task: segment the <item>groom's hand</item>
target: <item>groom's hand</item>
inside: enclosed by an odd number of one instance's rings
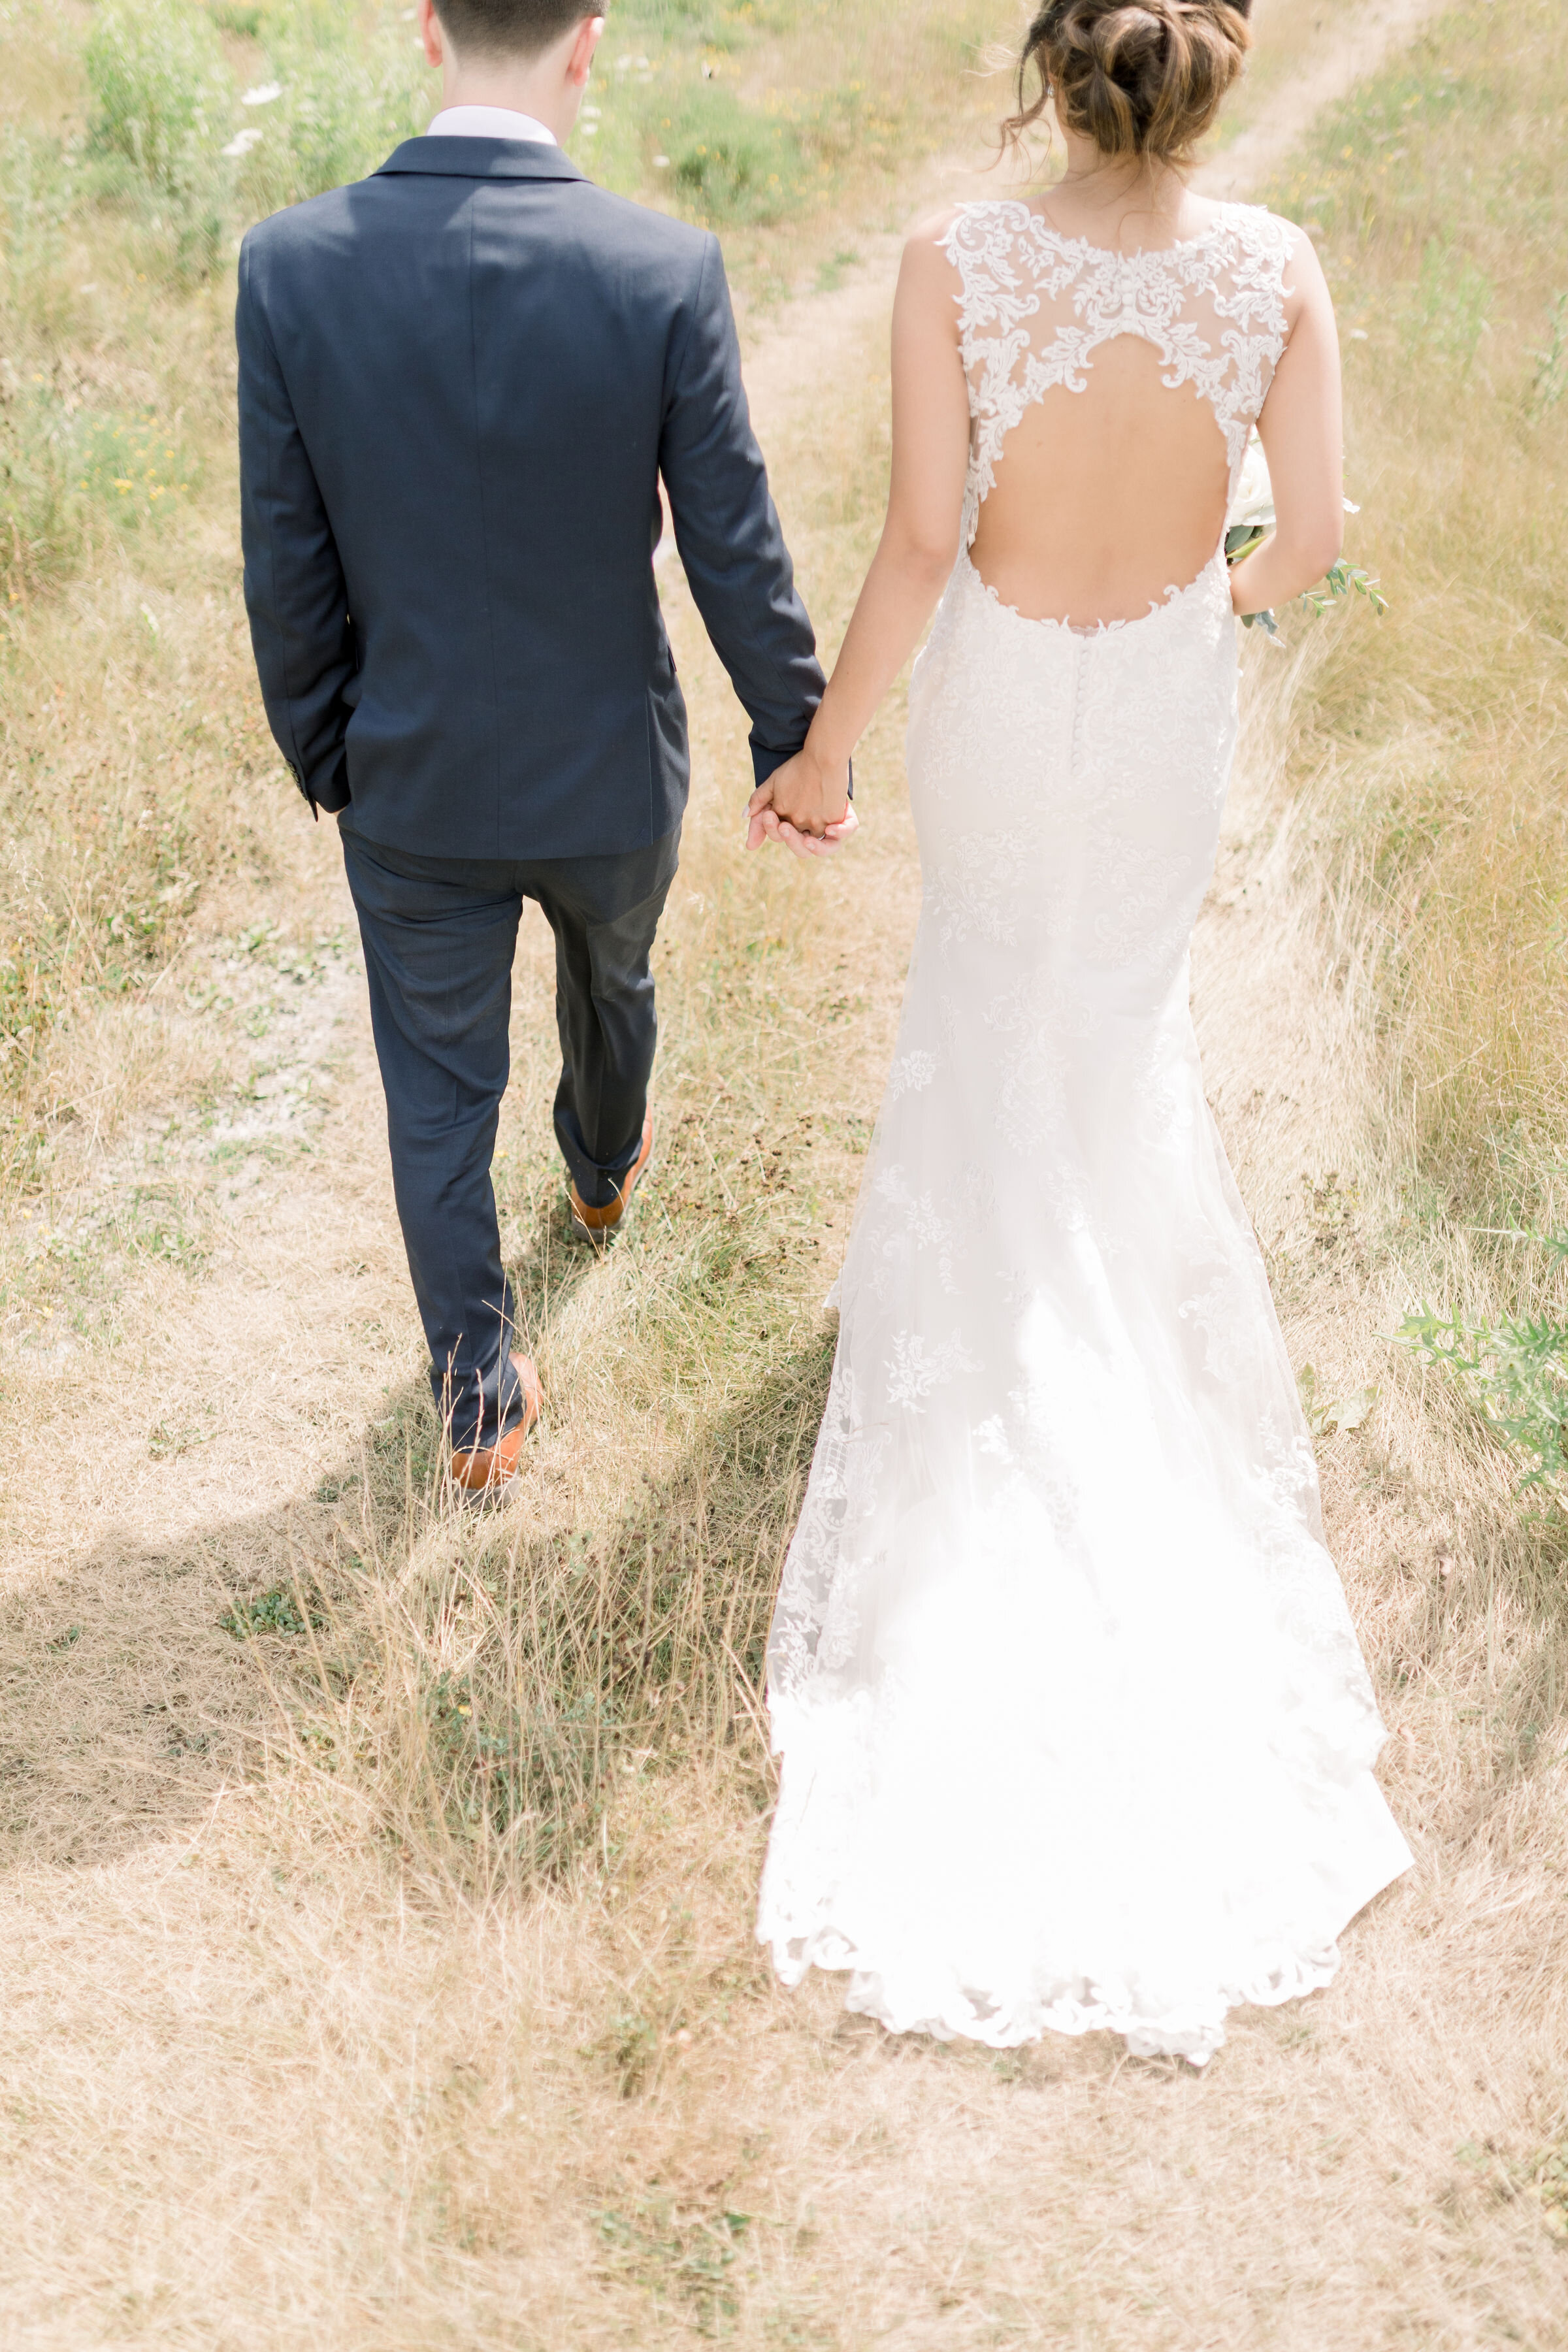
[[[767,839],[776,840],[801,855],[828,855],[858,830],[858,818],[849,798],[847,761],[835,772],[824,768],[809,747],[781,766],[752,795],[749,807],[747,847],[755,848]]]
[[[752,797],[749,809],[746,847],[753,850],[771,839],[805,858],[830,856],[858,830],[858,817],[851,803],[842,819],[826,826],[821,836],[801,832],[786,819],[781,819],[769,803],[771,786],[765,783]]]

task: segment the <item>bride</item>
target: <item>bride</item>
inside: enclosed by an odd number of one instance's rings
[[[1237,2003],[1285,2001],[1330,1980],[1343,1925],[1412,1859],[1372,1774],[1384,1733],[1321,1522],[1314,1461],[1260,1259],[1206,1105],[1189,1008],[1189,937],[1210,876],[1237,729],[1237,614],[1281,605],[1322,575],[1341,546],[1341,397],[1332,308],[1310,243],[1283,219],[1193,194],[1185,168],[1244,60],[1247,0],[1046,0],[1027,35],[1012,138],[1052,108],[1067,168],[1044,193],[963,204],[910,239],[894,311],[892,488],[885,533],[806,746],[753,800],[752,835],[825,856],[850,831],[848,755],[942,598],[912,687],[908,762],[925,889],[897,1049],[839,1291],[841,1325],[829,1402],[771,1634],[768,1701],[783,1783],[762,1889],[759,1931],[789,1983],[815,1966],[849,1972],[848,2005],[891,2028],[1013,2045],[1047,2030],[1118,2032],[1133,2052],[1207,2060]],[[1275,534],[1226,574],[1226,507],[1256,422],[1271,467]]]

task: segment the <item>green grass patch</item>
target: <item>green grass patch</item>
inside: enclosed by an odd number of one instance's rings
[[[236,1640],[244,1641],[258,1637],[302,1638],[313,1626],[320,1627],[325,1621],[308,1597],[291,1586],[279,1584],[246,1601],[238,1601],[218,1618],[218,1629]]]

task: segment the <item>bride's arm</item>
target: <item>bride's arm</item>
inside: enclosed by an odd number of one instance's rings
[[[1342,546],[1342,395],[1340,353],[1331,301],[1319,260],[1305,235],[1299,232],[1290,267],[1299,310],[1258,420],[1258,431],[1268,460],[1276,511],[1276,529],[1255,552],[1232,568],[1230,582],[1234,610],[1242,614],[1279,608],[1322,578]]]
[[[957,274],[936,242],[945,222],[918,228],[904,250],[893,316],[891,481],[885,527],[829,683],[801,753],[773,775],[753,800],[752,839],[759,838],[766,807],[803,834],[818,836],[847,811],[848,762],[857,743],[927,625],[955,561],[960,533],[970,430],[968,395],[959,350],[956,308]]]

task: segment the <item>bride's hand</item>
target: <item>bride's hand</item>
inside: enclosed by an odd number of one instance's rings
[[[766,786],[751,805],[745,847],[752,850],[771,839],[803,857],[821,857],[829,856],[856,835],[860,822],[852,803],[842,820],[826,827],[821,837],[801,833],[786,820],[780,819],[765,801]]]
[[[822,856],[830,855],[857,833],[859,820],[851,802],[842,818],[826,825],[820,836],[802,832],[787,819],[780,817],[771,803],[772,781],[759,788],[749,803],[746,847],[754,850],[770,839],[803,856]]]
[[[770,837],[804,851],[808,845],[819,855],[837,846],[856,830],[855,814],[849,799],[847,761],[829,770],[817,758],[809,741],[805,750],[783,764],[753,795],[750,804],[747,845],[754,848]]]

